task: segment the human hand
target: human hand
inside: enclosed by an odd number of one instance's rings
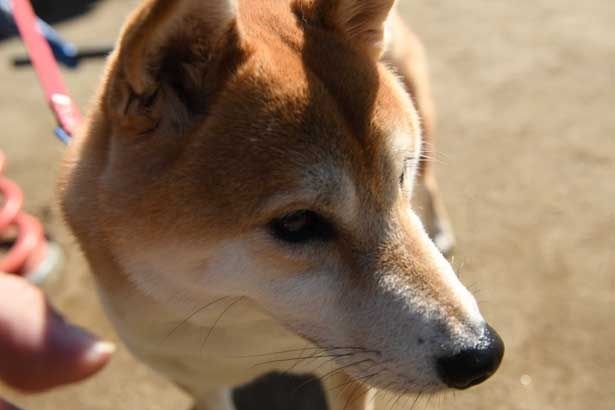
[[[0,381],[18,390],[28,393],[40,392],[62,385],[80,381],[96,373],[106,365],[115,349],[113,344],[100,340],[91,334],[66,322],[50,305],[42,291],[17,276],[0,273]],[[0,410],[14,409],[0,399]]]

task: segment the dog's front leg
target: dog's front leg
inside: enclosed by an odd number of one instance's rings
[[[232,389],[228,388],[221,389],[215,389],[209,390],[195,397],[195,404],[192,410],[236,410],[232,398]]]
[[[323,380],[323,386],[326,392],[330,410],[375,410],[375,396],[376,390],[356,381],[349,376],[343,373],[338,373]]]
[[[433,158],[435,154],[434,138],[435,124],[435,114],[428,72],[427,56],[420,40],[406,25],[396,13],[391,20],[392,35],[384,57],[386,61],[393,65],[401,76],[406,88],[411,94],[422,123],[423,141],[421,160],[419,166],[419,179],[424,190],[426,202],[425,224],[431,238],[443,254],[447,255],[451,253],[455,244],[455,238],[433,169]]]
[[[440,251],[446,256],[450,256],[455,244],[455,239],[449,218],[443,201],[432,169],[428,169],[428,167],[424,167],[422,171],[426,173],[422,175],[423,180],[423,184],[426,194],[426,224],[430,236]]]

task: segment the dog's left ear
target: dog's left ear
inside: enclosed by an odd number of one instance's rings
[[[395,4],[395,0],[315,0],[302,4],[303,11],[309,10],[312,17],[317,19],[319,23],[342,34],[356,47],[361,49],[376,57],[380,57],[385,47],[386,24]]]

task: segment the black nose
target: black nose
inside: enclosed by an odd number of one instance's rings
[[[460,352],[452,356],[441,358],[437,360],[437,365],[438,373],[441,379],[447,386],[458,389],[465,389],[478,384],[484,381],[488,378],[496,371],[500,364],[504,353],[504,346],[503,342],[495,330],[486,324],[485,332],[477,346]]]

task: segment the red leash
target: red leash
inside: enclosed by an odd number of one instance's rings
[[[59,126],[56,132],[65,143],[73,136],[77,127],[81,122],[82,118],[81,113],[70,96],[62,78],[60,70],[47,41],[38,29],[36,17],[29,0],[13,0],[12,3],[14,19],[31,59],[48,103],[55,116]]]
[[[17,185],[2,175],[5,162],[4,155],[0,151],[0,239],[15,238],[8,252],[0,260],[0,272],[14,273],[26,276],[34,282],[42,281],[58,260],[58,250],[54,253],[45,238],[42,226],[37,219],[20,211],[24,196]],[[80,111],[69,96],[57,63],[47,41],[39,30],[36,18],[29,0],[12,0],[13,16],[29,54],[48,103],[53,112],[58,123],[56,134],[66,144],[74,134],[82,118]]]
[[[20,189],[14,182],[3,176],[5,161],[4,156],[0,150],[0,195],[3,199],[3,203],[0,207],[0,235],[5,232],[11,233],[15,229],[17,236],[9,251],[0,260],[0,272],[13,273],[28,276],[35,274],[47,255],[48,245],[45,239],[42,225],[37,219],[21,211],[23,200],[23,195]]]

